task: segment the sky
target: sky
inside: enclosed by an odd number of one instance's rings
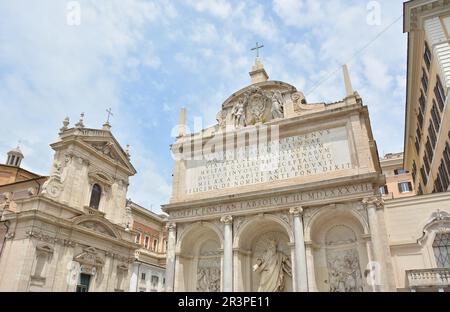
[[[262,1],[206,0],[162,1],[116,0],[76,1],[54,0],[0,0],[0,137],[0,161],[19,142],[25,157],[21,167],[45,175],[50,174],[53,152],[48,145],[56,141],[65,116],[69,116],[73,126],[78,120],[81,112],[85,112],[85,126],[91,128],[101,128],[107,117],[106,109],[111,107],[114,114],[111,118],[113,134],[123,146],[130,144],[131,161],[139,173],[130,179],[128,198],[158,213],[162,204],[168,203],[171,193],[173,161],[168,146],[175,141],[171,131],[178,122],[179,108],[187,107],[188,127],[192,128],[194,118],[201,118],[204,127],[215,124],[215,117],[223,102],[233,93],[250,84],[249,72],[256,55],[251,49],[258,42],[264,45],[260,55],[271,80],[280,80],[291,84],[304,93],[308,102],[333,102],[345,98],[341,67],[344,63],[348,64],[353,86],[368,107],[374,134],[380,154],[403,151],[404,112],[406,79],[406,36],[402,30],[402,0],[367,1],[361,0],[283,0]]]

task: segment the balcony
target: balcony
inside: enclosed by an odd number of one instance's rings
[[[419,289],[425,290],[427,289],[431,290],[436,289],[439,291],[444,291],[447,287],[447,292],[450,286],[450,268],[435,268],[431,269],[408,270],[406,271],[407,285],[412,291]]]

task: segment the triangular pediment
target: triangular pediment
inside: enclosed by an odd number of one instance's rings
[[[108,162],[114,165],[118,165],[126,171],[129,176],[136,174],[136,170],[131,163],[129,154],[121,146],[109,130],[104,130],[84,128],[72,128],[66,130],[60,134],[61,139],[58,143],[51,144],[52,148],[56,150],[60,149],[67,148],[72,144],[78,145]]]
[[[99,156],[109,161],[116,163],[125,168],[133,174],[137,173],[135,169],[131,163],[127,154],[122,148],[113,136],[110,133],[109,137],[93,137],[89,136],[82,139],[83,143]]]

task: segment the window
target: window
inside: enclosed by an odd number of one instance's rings
[[[438,169],[438,179],[440,179],[442,187],[442,191],[447,191],[448,188],[450,184],[450,179],[449,174],[448,174],[446,169],[445,168],[444,161],[442,160],[440,165]]]
[[[444,151],[444,155],[443,156],[445,164],[446,164],[447,172],[450,173],[450,147],[448,143],[446,143],[446,147]]]
[[[425,157],[427,157],[426,164],[428,164],[427,171],[428,174],[429,170],[429,166],[431,163],[433,159],[434,153],[432,146],[431,146],[429,138],[427,138],[427,141],[425,145],[425,151],[426,149]]]
[[[407,182],[402,182],[398,183],[398,188],[400,193],[404,193],[411,192],[412,190],[412,186],[411,182],[405,181]]]
[[[419,154],[420,150],[420,138],[419,140],[417,136],[416,135],[415,142],[415,146],[417,154]]]
[[[422,68],[422,76],[421,80],[422,84],[425,94],[427,93],[428,89],[428,83],[429,83],[427,74],[424,68]]]
[[[135,238],[135,243],[140,244],[141,239],[141,235],[142,234],[138,233]]]
[[[144,248],[147,249],[149,248],[149,237],[147,236],[145,236],[144,244]]]
[[[436,132],[434,128],[431,119],[428,127],[428,131],[429,137],[431,141],[432,147],[434,149],[436,145],[437,139]],[[433,157],[430,157],[430,161],[432,158]]]
[[[439,130],[441,121],[441,117],[439,111],[438,111],[436,103],[434,99],[433,98],[433,103],[431,111],[432,120],[433,120],[436,131],[437,133]]]
[[[145,281],[146,279],[146,273],[141,273],[141,280]]]
[[[430,70],[431,64],[432,55],[428,45],[425,41],[425,45],[424,60],[428,70]]]
[[[442,113],[443,111],[446,97],[445,92],[439,77],[437,75],[436,78],[436,85],[434,89],[434,91],[439,108]]]
[[[439,268],[446,268],[450,267],[450,233],[437,233],[433,243],[433,248],[437,266]]]
[[[430,170],[430,164],[427,154],[425,154],[423,160],[425,168],[426,171],[425,171],[427,175],[429,174]]]
[[[411,172],[414,183],[416,178],[417,172],[417,168],[415,160],[414,159],[412,166],[412,172]]]
[[[399,169],[395,169],[394,172],[395,175],[399,175],[407,173],[407,171],[405,169],[401,168]]]
[[[419,195],[423,195],[423,191],[422,186],[423,185],[419,184],[417,194]]]
[[[157,250],[158,241],[156,238],[154,241],[153,239],[152,251],[156,252]]]
[[[436,193],[443,192],[443,187],[442,185],[439,177],[437,177],[434,183],[434,186],[433,193]]]
[[[419,105],[418,116],[417,116],[420,128],[421,130],[423,126],[423,117],[424,119],[426,101],[425,97],[422,90],[420,90],[421,94],[421,95],[419,99]]]
[[[94,184],[92,188],[90,202],[89,207],[96,209],[100,208],[99,207],[101,196],[102,190],[99,184]]]
[[[76,292],[88,292],[89,290],[89,288],[91,276],[87,274],[81,273],[80,272],[79,278],[79,282],[76,289]]]
[[[428,180],[427,179],[427,173],[426,175],[423,165],[420,170],[421,175],[424,185],[426,185]],[[421,191],[418,193],[422,194],[423,193],[420,185],[419,187],[419,191]]]
[[[159,277],[155,275],[152,275],[151,282],[151,283],[154,288],[157,287],[159,281]]]
[[[383,185],[385,186],[381,186],[379,189],[380,194],[381,194],[385,195],[389,193],[388,190],[388,189],[387,185]]]

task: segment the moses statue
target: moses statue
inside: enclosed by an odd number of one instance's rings
[[[267,248],[261,258],[257,258],[257,263],[253,267],[254,271],[260,274],[260,281],[258,289],[258,292],[281,292],[285,290],[285,284],[286,276],[292,276],[292,272],[291,263],[288,257],[283,253],[277,250],[277,243],[274,239],[270,239]]]

